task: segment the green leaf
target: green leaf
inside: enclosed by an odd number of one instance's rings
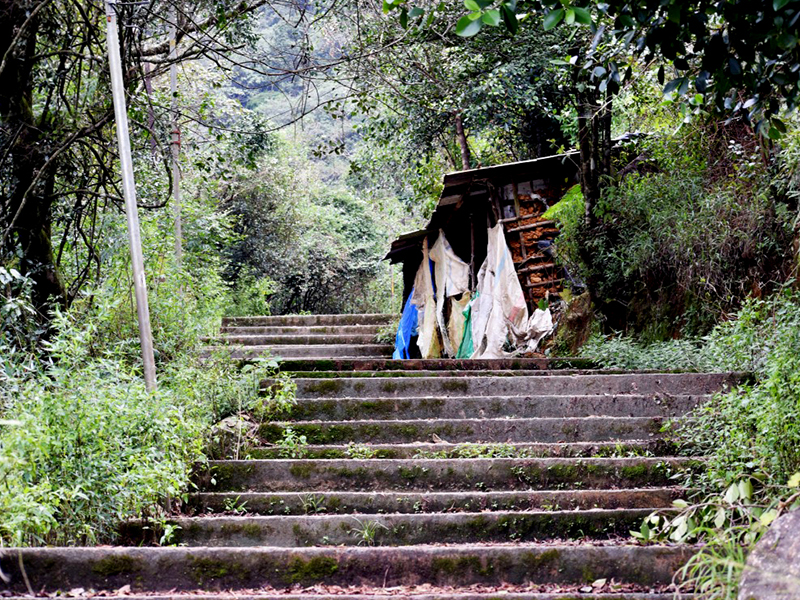
[[[787,483],[787,486],[791,488],[795,488],[800,487],[800,472],[798,472],[793,475],[790,478]]]
[[[739,498],[739,490],[738,485],[735,483],[730,485],[726,492],[724,496],[725,501],[731,504],[735,503]]]
[[[565,14],[564,20],[565,24],[570,25],[572,25],[575,21],[575,14],[572,8],[567,8]]]
[[[774,509],[769,509],[763,513],[759,519],[760,523],[765,527],[770,525],[778,516],[778,512]]]
[[[571,7],[575,15],[575,21],[583,25],[592,25],[592,19],[591,15],[589,11],[583,8],[579,7]]]
[[[503,20],[508,30],[513,34],[517,32],[519,28],[519,22],[516,15],[515,11],[509,5],[505,4],[501,4],[500,9]]]
[[[415,18],[423,15],[424,13],[424,9],[417,7],[413,7],[408,13],[410,18]]]
[[[663,93],[668,94],[676,90],[682,86],[686,78],[680,77],[682,78],[677,78],[667,83],[664,87]]]
[[[773,0],[773,10],[778,11],[789,3],[789,0]]]
[[[749,500],[752,498],[753,488],[752,483],[748,478],[739,482],[739,497],[745,500]]]
[[[471,37],[477,34],[481,30],[482,24],[482,20],[479,18],[473,20],[470,15],[465,15],[458,20],[455,31],[458,36],[465,37]]]
[[[565,13],[564,9],[559,8],[559,9],[551,11],[545,16],[543,23],[543,27],[545,31],[551,30],[552,29],[561,22],[564,17]]]
[[[478,12],[480,11],[480,7],[476,0],[464,0],[464,4],[467,9],[472,12]]]
[[[725,511],[721,506],[717,511],[714,521],[715,527],[719,529],[723,526],[726,521],[727,516]]]
[[[408,27],[408,12],[407,10],[404,6],[401,11],[400,18],[399,17],[400,24],[403,29],[407,29]]]
[[[492,26],[498,26],[501,20],[501,16],[499,10],[492,9],[483,14],[482,19],[485,24]]]
[[[797,37],[787,32],[785,32],[778,37],[777,42],[780,47],[787,50],[795,47],[798,41]]]

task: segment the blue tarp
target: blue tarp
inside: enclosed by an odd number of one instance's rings
[[[394,359],[410,359],[409,351],[412,336],[418,335],[418,310],[416,306],[410,302],[414,293],[413,287],[405,304],[396,336],[395,347],[392,357]]]

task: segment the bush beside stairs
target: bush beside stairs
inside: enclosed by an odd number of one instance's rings
[[[211,460],[210,471],[199,474],[184,515],[167,523],[175,547],[147,546],[148,530],[133,522],[123,526],[130,547],[4,549],[1,563],[9,593],[70,591],[76,588],[162,597],[190,594],[194,597],[341,598],[575,599],[590,596],[613,600],[656,600],[670,598],[673,575],[697,548],[685,545],[638,545],[629,535],[652,510],[667,509],[684,493],[674,475],[703,466],[696,458],[677,456],[660,432],[666,420],[679,418],[713,393],[735,383],[736,374],[618,373],[575,369],[576,364],[535,359],[483,361],[392,361],[390,345],[375,342],[379,329],[392,321],[388,315],[314,315],[226,318],[218,343],[231,343],[234,357],[249,358],[268,351],[285,358],[281,369],[294,373],[298,402],[285,421],[262,423],[257,433],[260,443],[241,459]],[[294,450],[304,458],[287,458],[286,429],[306,438],[307,444]]]

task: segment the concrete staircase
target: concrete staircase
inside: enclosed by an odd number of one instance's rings
[[[288,359],[341,358],[383,358],[392,356],[393,345],[389,343],[380,343],[377,339],[380,331],[390,326],[394,316],[382,314],[364,314],[360,315],[312,315],[252,317],[231,317],[223,319],[220,335],[207,340],[210,352],[226,346],[234,358],[246,359],[264,355]]]
[[[678,419],[712,393],[736,382],[736,374],[616,373],[571,369],[552,370],[553,363],[538,359],[483,361],[394,361],[355,352],[368,346],[383,315],[264,317],[225,321],[225,337],[254,349],[293,347],[284,366],[296,373],[297,405],[281,421],[260,424],[257,445],[245,451],[246,458],[215,460],[195,479],[199,489],[190,495],[185,514],[166,523],[176,547],[147,547],[161,532],[128,522],[122,530],[131,547],[23,550],[20,556],[35,590],[82,588],[113,591],[124,586],[159,597],[192,593],[199,598],[230,596],[268,598],[360,598],[574,600],[590,593],[605,600],[667,600],[673,575],[696,549],[679,545],[637,545],[629,536],[653,510],[669,508],[685,492],[679,485],[681,471],[703,468],[697,458],[677,456],[660,429],[668,419]],[[16,556],[7,554],[1,565],[17,591],[24,590]],[[333,348],[328,355],[307,354],[309,348]]]

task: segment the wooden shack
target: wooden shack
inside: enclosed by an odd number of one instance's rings
[[[424,229],[403,235],[394,241],[385,259],[403,264],[404,303],[412,288],[422,257],[422,245],[424,237],[432,245],[441,229],[458,257],[470,265],[471,289],[475,289],[477,274],[486,256],[487,230],[501,222],[530,312],[547,293],[556,294],[562,291],[563,278],[550,244],[559,233],[555,222],[544,218],[543,213],[562,198],[567,190],[578,182],[579,170],[576,152],[548,157],[447,174],[444,178],[444,189],[430,221]]]

